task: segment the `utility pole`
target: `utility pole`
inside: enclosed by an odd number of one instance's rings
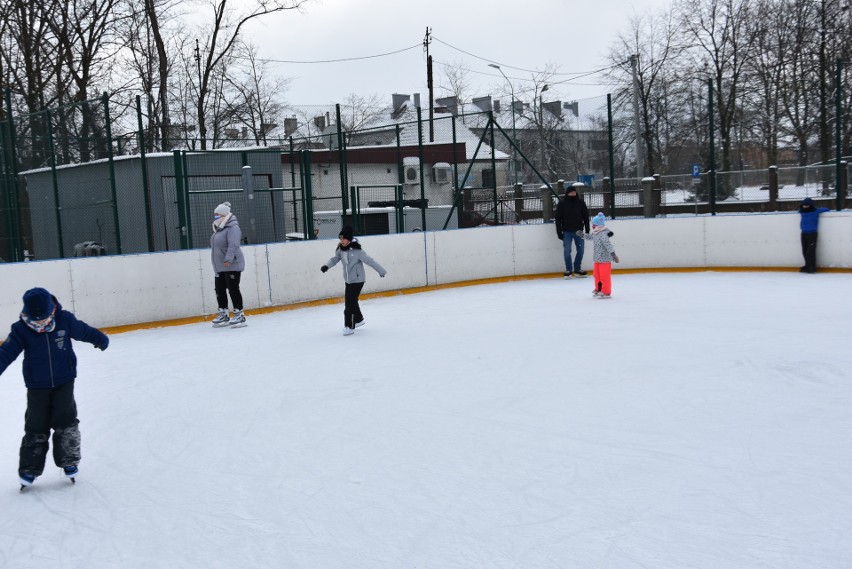
[[[633,85],[634,126],[636,145],[635,151],[636,155],[637,177],[640,181],[644,176],[644,171],[641,130],[640,123],[639,97],[638,66],[638,55],[631,55],[630,60],[632,69]]]
[[[429,46],[432,40],[431,35],[431,30],[428,26],[426,29],[426,35],[423,41],[424,49],[427,56],[427,85],[429,93],[429,141],[434,143],[434,99],[432,56],[429,53]]]

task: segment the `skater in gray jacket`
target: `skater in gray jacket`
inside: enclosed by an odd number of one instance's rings
[[[245,322],[245,317],[243,313],[243,300],[240,289],[240,277],[245,268],[245,260],[240,247],[241,237],[241,232],[237,218],[231,213],[231,205],[228,201],[216,206],[214,211],[213,232],[210,242],[211,246],[211,258],[215,276],[214,285],[218,306],[218,315],[213,321],[214,328],[228,325],[235,326],[243,326]],[[233,318],[229,318],[228,303],[229,294],[234,310]]]
[[[354,231],[351,226],[344,226],[339,235],[340,240],[334,254],[320,270],[324,273],[338,263],[342,263],[345,292],[344,326],[343,335],[352,335],[356,327],[363,326],[365,322],[359,306],[359,296],[365,283],[365,276],[364,264],[368,265],[378,272],[381,277],[385,277],[387,271],[377,262],[362,250],[360,243],[353,237]]]

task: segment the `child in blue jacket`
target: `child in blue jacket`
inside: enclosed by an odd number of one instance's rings
[[[0,346],[0,375],[23,352],[23,374],[27,392],[27,408],[25,416],[25,431],[20,450],[19,475],[22,488],[32,485],[35,479],[43,473],[49,446],[50,431],[53,430],[53,456],[55,464],[64,470],[66,476],[73,482],[77,474],[81,455],[76,403],[74,397],[74,384],[77,360],[72,345],[72,339],[87,342],[102,350],[108,347],[109,339],[105,334],[79,320],[71,313],[63,309],[55,297],[43,288],[32,288],[23,295],[24,306],[19,320],[12,324],[8,338]]]
[[[805,198],[801,203],[799,209],[800,216],[801,242],[805,265],[800,268],[800,272],[812,274],[816,272],[816,251],[817,247],[819,215],[831,211],[827,208],[815,208],[812,198]]]

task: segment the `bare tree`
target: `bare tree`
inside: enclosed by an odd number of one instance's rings
[[[637,55],[637,74],[639,97],[640,134],[647,173],[660,173],[664,158],[672,146],[672,130],[677,118],[671,110],[676,105],[673,78],[674,61],[683,48],[676,44],[677,29],[671,11],[633,16],[630,20],[630,32],[619,36],[618,42],[609,55],[614,69],[609,75],[625,86],[616,93],[616,105],[623,109],[632,107],[632,67],[631,56]]]
[[[708,65],[708,72],[715,88],[714,106],[717,111],[722,150],[722,171],[731,170],[732,136],[738,111],[738,104],[745,71],[754,53],[757,35],[754,27],[748,25],[749,18],[757,17],[753,8],[753,0],[681,0],[680,7],[681,24],[687,30],[690,37],[696,41],[699,54]],[[720,199],[726,199],[729,189],[723,186],[720,190]]]
[[[438,88],[443,91],[442,96],[455,97],[459,106],[462,107],[469,98],[468,96],[471,87],[470,82],[470,67],[462,61],[454,61],[450,64],[441,64],[443,68],[443,76],[439,78]]]
[[[267,136],[276,129],[282,117],[283,107],[283,95],[290,80],[279,78],[270,78],[267,72],[267,63],[258,58],[256,46],[240,42],[236,56],[240,64],[235,66],[235,71],[224,78],[230,87],[231,94],[225,94],[232,111],[233,123],[243,126],[257,145],[267,144]]]
[[[240,3],[230,0],[207,0],[207,4],[212,13],[212,18],[203,35],[207,38],[203,47],[203,56],[199,52],[199,82],[197,93],[196,113],[199,136],[201,140],[202,149],[206,149],[207,127],[208,98],[215,87],[217,68],[221,66],[224,59],[230,55],[246,23],[257,18],[273,13],[288,10],[297,10],[309,0],[255,0],[243,3],[250,5],[245,9],[236,9],[232,6]],[[214,121],[219,121],[214,116]]]

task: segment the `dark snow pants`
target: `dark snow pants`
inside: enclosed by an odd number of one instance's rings
[[[50,431],[53,430],[53,456],[55,464],[60,467],[75,465],[79,464],[81,439],[78,424],[76,403],[74,397],[74,380],[55,388],[37,389],[27,389],[27,409],[25,415],[25,434],[22,441],[20,451],[19,474],[32,474],[38,476],[43,473],[49,445]]]
[[[361,292],[364,286],[365,282],[358,282],[354,283],[347,283],[345,287],[345,302],[344,317],[345,327],[350,328],[354,328],[355,324],[364,320],[363,316],[361,312],[358,299]]]
[[[816,254],[818,234],[816,233],[802,233],[801,236],[802,250],[805,263],[803,269],[807,272],[816,272],[817,264]]]
[[[243,300],[240,289],[241,272],[235,271],[220,272],[214,279],[215,290],[219,309],[228,309],[228,298],[227,294],[229,294],[234,310],[243,310]]]

